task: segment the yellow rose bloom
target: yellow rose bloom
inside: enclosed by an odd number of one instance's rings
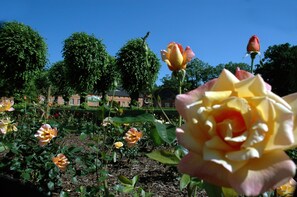
[[[294,192],[296,187],[296,181],[292,178],[293,179],[289,179],[291,180],[285,184],[281,186],[276,189],[277,190],[277,194],[282,197],[293,197]]]
[[[288,182],[295,174],[296,167],[294,163],[283,150],[296,147],[297,143],[297,129],[296,125],[297,119],[297,94],[292,94],[282,98],[272,92],[269,85],[264,82],[260,75],[255,76],[245,71],[236,70],[236,77],[229,71],[224,69],[218,78],[210,81],[194,90],[187,93],[178,95],[176,99],[176,108],[180,115],[184,118],[185,122],[181,127],[176,129],[178,143],[184,146],[189,152],[179,163],[178,168],[181,172],[194,176],[219,186],[230,187],[236,190],[239,194],[243,194],[249,196],[256,196],[264,192]]]
[[[12,107],[14,103],[13,99],[10,98],[2,97],[0,101],[0,112],[11,111],[12,111],[15,109]]]
[[[115,142],[114,145],[116,149],[121,149],[119,148],[123,147],[123,143],[121,142]]]
[[[9,132],[16,131],[17,131],[17,129],[16,124],[11,121],[10,118],[8,118],[0,120],[0,132],[3,134],[5,134]]]

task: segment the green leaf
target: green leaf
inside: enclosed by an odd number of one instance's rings
[[[80,134],[80,140],[85,140],[87,138],[87,134],[83,132]]]
[[[156,146],[158,146],[162,144],[164,142],[159,134],[157,127],[155,126],[154,128],[153,126],[149,133],[150,135],[150,137],[153,141]]]
[[[9,148],[0,142],[0,152],[2,152],[8,149]]]
[[[180,160],[177,158],[175,154],[168,151],[162,150],[157,150],[150,153],[145,154],[150,158],[157,161],[162,163],[165,164],[172,165],[176,165],[178,164]]]
[[[154,124],[160,137],[167,143],[170,144],[176,139],[176,135],[175,133],[176,127],[172,125],[168,125],[157,122],[154,122]]]
[[[63,191],[61,191],[59,195],[59,197],[69,197],[69,194],[67,192]]]
[[[139,178],[139,176],[137,175],[133,177],[132,180],[132,186],[135,187],[135,185],[137,182]]]
[[[117,153],[115,152],[113,152],[113,162],[116,163],[117,159]]]
[[[50,191],[51,189],[51,191],[54,190],[54,188],[55,184],[51,181],[47,183],[47,185]]]
[[[134,190],[134,187],[130,186],[127,186],[123,187],[123,192],[125,193],[129,193]]]
[[[132,181],[126,177],[122,175],[119,175],[118,178],[122,184],[131,185],[132,185]]]
[[[202,186],[205,190],[207,193],[208,197],[224,197],[224,195],[222,191],[222,188],[218,186],[205,182],[203,182]]]
[[[151,114],[143,114],[136,116],[132,116],[116,117],[112,117],[111,120],[113,123],[122,124],[127,123],[144,122],[154,122],[155,120],[154,116]]]
[[[187,186],[191,181],[191,177],[187,174],[183,174],[180,180],[180,190],[182,190],[187,187]]]
[[[238,195],[236,191],[234,189],[230,188],[222,187],[222,191],[225,197],[237,197]]]

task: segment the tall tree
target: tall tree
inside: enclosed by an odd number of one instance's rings
[[[278,95],[283,96],[297,91],[297,84],[296,80],[297,72],[297,46],[292,46],[288,43],[283,44],[270,46],[265,52],[262,60],[263,64],[259,65],[255,71],[257,73],[261,74],[264,80],[268,82],[272,87],[272,91]]]
[[[212,66],[208,64],[197,58],[195,58],[187,65],[185,81],[185,90],[190,90],[194,89],[211,79],[216,77],[217,76]]]
[[[74,94],[74,90],[72,89],[70,84],[66,76],[67,68],[64,62],[65,61],[59,61],[57,62],[56,62],[49,68],[48,73],[48,80],[50,81],[51,87],[51,92],[54,97],[55,95],[55,99],[57,99],[58,96],[62,96],[65,102],[68,102],[71,95]]]
[[[129,94],[131,98],[131,103],[132,105],[136,103],[139,97],[140,93],[145,94],[151,93],[153,86],[155,83],[161,65],[159,60],[155,54],[151,51],[147,45],[146,40],[148,34],[143,38],[131,39],[119,50],[116,56],[116,62],[121,75],[121,83],[123,87]]]
[[[15,96],[19,94],[30,94],[32,89],[32,85],[35,85],[32,82],[38,74],[45,66],[47,62],[47,46],[43,38],[39,34],[38,32],[34,31],[31,27],[19,22],[5,22],[1,24],[0,31],[0,63],[1,71],[0,75],[1,79],[0,86],[0,92],[1,96]]]
[[[108,91],[112,89],[116,82],[119,82],[119,72],[116,66],[115,59],[114,57],[110,56],[108,56],[108,60],[106,64],[106,67],[102,67],[101,73],[101,77],[97,81],[94,89],[96,93],[101,94],[104,101],[105,101],[106,95]]]
[[[226,64],[220,64],[215,67],[212,66],[202,61],[197,58],[195,58],[187,65],[186,74],[184,85],[184,90],[186,91],[194,89],[210,80],[218,77],[224,68],[229,70],[230,72],[235,73],[236,68],[239,67],[240,69],[249,71],[250,70],[250,66],[248,64],[244,63],[236,63],[230,62]]]
[[[96,82],[102,75],[102,67],[106,67],[106,64],[108,60],[108,54],[105,46],[102,41],[98,39],[93,35],[89,35],[83,32],[76,32],[64,41],[63,54],[64,60],[67,68],[66,73],[67,79],[73,88],[81,97],[81,102],[84,102],[86,94],[94,92],[94,86]]]
[[[249,65],[245,63],[236,63],[230,62],[226,64],[220,64],[216,66],[216,73],[218,77],[219,75],[224,68],[228,70],[234,74],[235,74],[236,68],[240,68],[242,70],[250,71],[250,65]]]

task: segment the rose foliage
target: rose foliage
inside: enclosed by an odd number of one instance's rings
[[[294,176],[296,168],[294,163],[287,155],[284,150],[296,147],[297,143],[297,130],[296,123],[297,101],[297,94],[292,94],[282,98],[272,92],[270,85],[264,82],[260,75],[255,76],[248,72],[237,69],[235,76],[225,68],[218,78],[214,79],[195,89],[185,94],[181,94],[176,97],[176,108],[185,121],[183,125],[176,130],[178,142],[186,148],[188,152],[182,159],[177,168],[183,173],[200,178],[210,183],[220,186],[233,188],[237,193],[249,196],[255,196],[277,187],[286,183]]]

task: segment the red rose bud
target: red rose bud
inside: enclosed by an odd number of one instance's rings
[[[247,47],[247,51],[249,54],[255,52],[257,53],[260,52],[260,47],[259,38],[255,35],[253,35],[249,40]]]

